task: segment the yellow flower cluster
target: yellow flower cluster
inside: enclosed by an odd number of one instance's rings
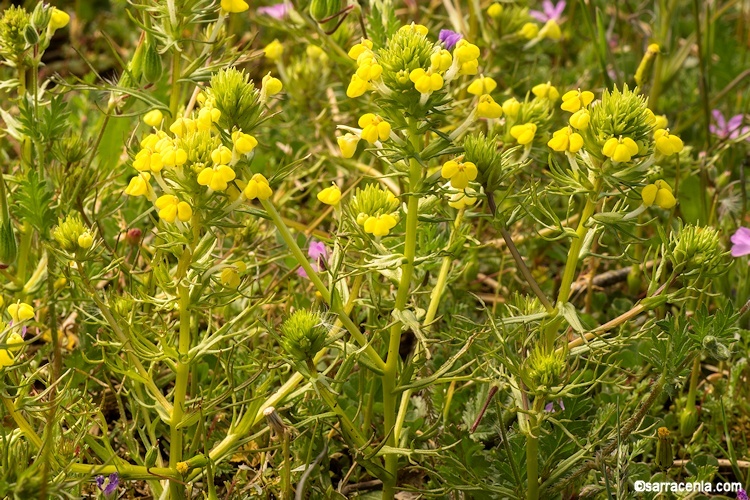
[[[532,122],[511,126],[510,132],[511,136],[521,145],[528,145],[533,142],[537,129],[537,125]]]
[[[1,342],[8,346],[17,345],[17,347],[9,347],[6,349],[0,349],[0,368],[8,367],[13,365],[15,361],[13,353],[19,350],[23,344],[23,337],[18,333],[13,331]],[[35,314],[32,306],[28,304],[20,302],[8,305],[7,312],[11,316],[14,327],[21,323],[34,318]],[[0,321],[0,329],[4,329],[2,323]]]
[[[241,159],[254,151],[259,142],[253,136],[240,130],[222,131],[218,125],[222,115],[213,96],[201,93],[196,100],[200,107],[189,116],[179,117],[165,130],[161,129],[164,118],[160,110],[151,110],[143,116],[143,122],[155,129],[140,142],[140,149],[134,157],[133,166],[138,172],[130,181],[124,192],[128,196],[146,196],[154,205],[160,218],[168,223],[191,222],[195,197],[209,196],[214,192],[227,192],[230,200],[235,200],[242,194],[247,200],[271,198],[273,192],[267,179],[261,174],[254,174],[247,182],[237,178],[236,165]],[[269,75],[263,78],[262,96],[273,95],[281,90],[281,81]],[[151,184],[152,178],[156,180],[162,192],[159,197]],[[196,191],[190,178],[198,185],[207,187],[207,191]],[[231,137],[231,143],[225,144],[225,137]],[[235,186],[228,192],[230,185]]]
[[[684,146],[683,141],[678,136],[670,134],[669,129],[657,128],[654,133],[655,145],[657,151],[666,156],[670,156],[683,150]]]
[[[621,163],[630,161],[632,157],[638,154],[639,150],[637,143],[628,137],[618,137],[620,138],[610,137],[605,143],[602,149],[602,153],[606,156],[610,158],[615,162]]]
[[[366,39],[362,39],[360,43],[354,45],[348,52],[349,57],[355,60],[357,64],[357,70],[352,76],[346,92],[347,96],[351,98],[355,98],[362,95],[371,88],[371,82],[377,80],[381,77],[383,69],[381,65],[377,63],[375,54],[373,51],[373,44],[371,40]]]

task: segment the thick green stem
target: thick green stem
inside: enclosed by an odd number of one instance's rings
[[[408,301],[411,281],[414,270],[414,262],[416,254],[416,238],[417,234],[419,197],[415,192],[421,179],[421,165],[414,157],[410,161],[409,190],[408,196],[404,256],[405,261],[401,269],[401,276],[398,288],[394,309],[400,311],[404,309]],[[398,394],[394,394],[398,375],[399,352],[402,326],[397,320],[390,328],[388,350],[382,382],[383,388],[384,430],[387,436],[386,445],[397,448],[398,438],[396,426],[397,414],[396,406]],[[394,454],[387,454],[386,459],[386,469],[389,474],[388,481],[384,482],[383,499],[394,499],[398,468],[398,456]],[[418,136],[412,131],[412,140],[418,149],[419,143]]]
[[[180,322],[178,344],[178,358],[176,363],[173,408],[170,425],[170,467],[175,468],[182,459],[183,445],[183,431],[180,425],[183,417],[189,374],[189,362],[188,357],[191,343],[190,326],[190,300],[189,287],[182,283],[178,285],[179,295],[179,318]],[[170,492],[173,498],[184,498],[183,486],[173,481],[170,485]]]
[[[527,500],[538,500],[539,496],[539,481],[538,446],[541,423],[538,415],[542,411],[544,403],[544,399],[538,396],[534,401],[532,414],[528,415],[528,434],[526,434],[526,460],[527,482]]]
[[[181,86],[179,82],[181,69],[181,54],[178,49],[173,50],[172,69],[172,81],[170,99],[170,104],[171,120],[173,121],[176,119],[181,99]]]
[[[434,321],[443,293],[445,289],[452,259],[451,255],[447,255],[443,257],[441,266],[435,286],[432,291],[431,298],[423,324],[428,325]],[[454,244],[457,237],[458,231],[465,209],[461,208],[458,212],[454,221],[453,228],[448,245],[448,249]]]

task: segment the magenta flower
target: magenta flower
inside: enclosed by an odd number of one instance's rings
[[[741,126],[746,115],[740,114],[731,117],[727,122],[719,109],[713,109],[712,115],[716,123],[709,126],[711,134],[712,133],[721,139],[735,139],[741,135],[744,135],[750,132],[750,126]]]
[[[737,500],[749,500],[747,492],[743,489],[739,489],[741,490],[737,493]]]
[[[315,240],[311,240],[308,249],[308,256],[312,259],[311,266],[314,271],[317,272],[321,271],[324,267],[328,256],[326,247],[324,243]],[[300,267],[296,270],[298,275],[305,278],[308,276],[304,268]]]
[[[750,254],[750,229],[744,227],[740,227],[731,238],[732,245],[731,254],[734,257],[740,257]]]
[[[257,9],[257,13],[263,15],[267,15],[275,19],[280,20],[284,19],[287,15],[290,9],[291,9],[291,5],[286,1],[280,3],[269,6],[264,7],[260,7]]]
[[[560,411],[564,411],[565,410],[565,406],[562,399],[559,399],[555,402],[550,402],[545,405],[545,412],[549,413],[555,411],[555,403],[557,403],[558,408],[559,406]]]
[[[559,24],[564,10],[566,6],[566,0],[561,0],[554,5],[551,0],[544,0],[542,3],[542,7],[543,11],[531,10],[529,11],[529,15],[541,23],[545,23],[551,19]]]
[[[439,33],[439,39],[445,46],[446,50],[450,50],[463,38],[462,34],[446,29],[442,29]]]

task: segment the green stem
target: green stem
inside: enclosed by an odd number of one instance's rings
[[[171,120],[174,121],[177,117],[177,113],[181,99],[181,86],[179,82],[181,67],[181,53],[176,48],[171,55],[173,56],[172,63],[172,80],[170,98],[170,104]]]
[[[404,309],[408,301],[411,281],[414,270],[414,262],[416,254],[416,239],[417,235],[419,195],[415,193],[421,178],[422,169],[420,164],[415,158],[411,158],[409,174],[409,192],[407,204],[407,211],[404,253],[405,262],[401,269],[401,276],[398,288],[394,309],[400,311]],[[382,381],[383,391],[384,423],[384,430],[387,436],[386,445],[396,448],[399,438],[396,427],[397,412],[396,403],[398,395],[394,393],[397,381],[400,343],[402,324],[396,320],[390,329],[388,349]],[[394,499],[398,468],[398,456],[394,454],[386,454],[386,469],[389,473],[388,480],[384,482],[382,499]],[[416,127],[413,123],[410,132],[414,148],[418,151],[420,143]]]
[[[527,481],[527,500],[538,500],[539,496],[538,446],[540,427],[539,412],[541,412],[544,399],[538,396],[534,401],[532,414],[528,416],[528,426],[529,430],[526,436],[526,459]]]
[[[175,468],[182,459],[183,445],[183,431],[180,425],[183,417],[189,374],[189,362],[188,357],[191,343],[190,334],[190,300],[189,287],[181,283],[178,287],[179,299],[179,318],[180,323],[178,343],[178,351],[179,355],[176,363],[173,408],[170,424],[171,433],[170,448],[170,468]],[[184,491],[181,485],[175,482],[170,482],[170,492],[173,498],[184,498]]]
[[[332,304],[330,293],[318,274],[312,267],[309,261],[297,244],[296,241],[273,204],[267,200],[261,200],[262,205],[266,211],[295,258],[299,264],[306,272],[309,278],[327,304],[331,307],[331,311],[336,314],[346,329],[359,344],[365,348],[364,352],[368,357],[373,366],[382,371],[385,369],[385,364],[378,354],[348,315],[344,308],[338,304]]]
[[[11,417],[22,432],[26,436],[28,440],[32,442],[37,449],[41,450],[43,446],[42,440],[34,430],[27,420],[23,416],[20,412],[18,412],[12,400],[3,396],[0,396],[3,404]]]
[[[700,376],[700,369],[701,359],[700,354],[696,354],[692,367],[688,394],[686,404],[686,410],[690,411],[694,411],[696,407],[696,400],[697,388]]]
[[[68,467],[71,472],[78,474],[83,474],[91,476],[98,475],[107,475],[113,473],[117,473],[121,479],[142,480],[153,480],[159,477],[180,481],[183,478],[177,470],[172,468],[150,467],[140,466],[128,464],[106,465],[70,464]]]
[[[436,316],[441,299],[447,283],[447,279],[452,261],[452,256],[448,255],[443,257],[441,266],[435,286],[432,291],[431,298],[423,324],[426,326],[433,322]],[[455,242],[465,209],[461,208],[458,212],[454,221],[453,228],[447,247],[450,248]]]

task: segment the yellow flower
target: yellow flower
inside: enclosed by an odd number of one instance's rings
[[[371,40],[363,38],[360,43],[356,44],[349,50],[348,54],[351,59],[357,60],[362,54],[367,52],[371,52],[373,47],[373,43]]]
[[[480,57],[480,51],[478,47],[464,39],[458,41],[453,53],[459,64],[463,64],[475,61]]]
[[[169,128],[169,129],[176,137],[181,138],[185,136],[193,133],[197,130],[197,126],[194,120],[187,118],[178,117],[174,122]]]
[[[561,30],[557,22],[553,19],[549,19],[538,33],[540,38],[548,38],[555,41],[559,40],[562,36]]]
[[[504,9],[502,5],[503,4],[497,3],[492,3],[487,10],[487,14],[492,18],[495,19],[499,18],[502,14]]]
[[[15,359],[12,353],[22,348],[24,342],[22,336],[15,332],[11,332],[5,340],[4,343],[9,346],[8,349],[0,349],[0,367],[11,367],[14,363]],[[11,346],[17,346],[15,347],[9,347]]]
[[[438,52],[431,54],[431,64],[430,69],[435,72],[443,72],[447,70],[451,67],[452,63],[452,57],[449,51],[443,49]]]
[[[411,71],[409,75],[410,80],[415,84],[416,90],[423,94],[429,94],[442,88],[443,84],[443,79],[441,75],[434,73],[430,70],[426,71],[420,67]]]
[[[318,59],[325,62],[328,58],[327,54],[320,47],[316,45],[308,45],[306,48],[306,53],[309,58],[314,59]]]
[[[78,245],[83,249],[89,249],[93,244],[93,236],[87,231],[80,235],[77,240]]]
[[[147,194],[150,190],[150,186],[149,182],[151,177],[151,174],[147,172],[142,172],[137,175],[131,179],[129,183],[124,192],[126,195],[133,196],[143,196]]]
[[[272,77],[270,72],[262,78],[262,88],[266,96],[270,96],[274,95],[278,93],[282,90],[283,86],[282,82],[278,78]]]
[[[476,192],[470,188],[465,189],[453,194],[449,200],[449,206],[455,209],[462,209],[475,204],[477,200],[476,196]]]
[[[518,143],[522,145],[526,145],[530,144],[533,140],[535,136],[537,129],[537,125],[532,122],[522,124],[511,127],[510,132],[511,136],[516,139]]]
[[[391,131],[391,126],[379,116],[371,113],[367,113],[359,118],[358,125],[363,128],[361,135],[361,138],[373,145],[379,138],[382,142],[389,138]]]
[[[441,176],[444,178],[449,179],[452,187],[458,189],[463,189],[467,187],[470,181],[472,181],[476,179],[478,172],[476,165],[471,162],[459,162],[454,160],[450,160],[443,165],[441,169]]]
[[[654,129],[666,129],[668,125],[668,120],[666,116],[664,115],[655,115],[654,120]]]
[[[575,132],[569,127],[565,127],[553,133],[553,137],[547,143],[550,148],[558,152],[566,152],[575,153],[579,151],[583,145],[583,139],[581,135]]]
[[[488,94],[480,96],[477,106],[477,116],[480,118],[496,119],[501,117],[503,113],[502,107],[494,101],[494,99]]]
[[[663,129],[659,128],[654,132],[655,146],[657,150],[662,154],[668,156],[682,151],[684,146],[682,141],[678,136],[669,134],[669,129]]]
[[[662,180],[657,180],[654,184],[650,184],[644,187],[641,193],[643,203],[647,208],[655,204],[661,208],[668,210],[676,205],[676,200],[673,194],[672,189],[669,184]]]
[[[565,93],[562,97],[561,109],[573,113],[577,112],[583,107],[587,106],[594,100],[594,94],[589,91],[583,91],[577,90],[572,90]]]
[[[638,154],[639,149],[636,143],[630,137],[619,138],[619,139],[612,137],[606,141],[602,149],[602,153],[616,162],[629,162],[634,155]]]
[[[232,138],[235,150],[240,154],[248,154],[253,151],[256,146],[257,146],[258,142],[252,135],[246,134],[240,131],[236,131],[232,133]]]
[[[559,93],[556,88],[552,86],[550,82],[540,84],[536,85],[532,88],[532,93],[536,96],[540,98],[547,98],[552,102],[556,101],[559,97]]]
[[[188,203],[180,200],[177,196],[167,194],[159,197],[155,202],[155,206],[159,209],[158,214],[161,219],[173,224],[176,218],[183,222],[186,222],[190,220],[192,216],[192,209]]]
[[[53,7],[48,27],[53,31],[64,27],[68,24],[70,20],[70,16],[64,11]]]
[[[317,199],[325,204],[334,206],[339,204],[342,195],[340,189],[334,184],[326,188],[321,191],[317,194]]]
[[[367,58],[359,65],[355,75],[364,81],[367,82],[378,79],[381,75],[383,70],[382,66],[376,62],[373,58]]]
[[[188,157],[186,152],[181,148],[172,145],[161,153],[163,165],[171,167],[178,166],[183,166],[186,162]]]
[[[590,112],[586,109],[581,109],[577,111],[570,117],[569,122],[572,126],[578,130],[584,130],[588,127],[590,119]]]
[[[515,118],[518,114],[521,106],[519,102],[514,98],[510,98],[503,102],[502,109],[505,115],[511,118]]]
[[[245,197],[251,200],[257,198],[261,200],[265,200],[271,197],[273,193],[272,189],[270,188],[268,180],[261,174],[254,174],[243,191]]]
[[[355,154],[360,137],[350,133],[344,135],[337,138],[337,142],[338,144],[343,158],[352,158]]]
[[[218,108],[204,107],[198,112],[198,115],[194,122],[194,123],[199,131],[207,131],[211,130],[212,124],[218,122],[222,113]]]
[[[398,31],[414,31],[423,36],[426,36],[428,33],[428,28],[423,25],[412,23],[411,24],[402,26]]]
[[[147,125],[154,127],[158,127],[161,123],[163,119],[163,113],[158,109],[154,109],[146,113],[143,117],[143,122]]]
[[[364,229],[366,233],[370,233],[379,237],[388,235],[390,231],[398,222],[394,216],[389,214],[382,214],[384,215],[370,216],[364,221]]]
[[[244,0],[221,0],[221,9],[228,13],[240,13],[248,10],[249,6]]]
[[[14,324],[15,324],[34,318],[34,310],[32,306],[26,303],[25,303],[19,301],[15,303],[8,306],[7,311],[10,315],[13,320]]]
[[[0,367],[11,367],[14,363],[14,358],[12,354],[8,350],[4,349],[0,349]]]
[[[227,267],[222,270],[220,276],[220,280],[223,285],[227,287],[235,289],[239,287],[241,281],[238,271],[233,267]]]
[[[198,184],[206,186],[215,191],[222,191],[226,190],[229,182],[235,179],[236,174],[232,168],[226,165],[215,165],[217,166],[204,168],[199,174],[197,178]]]
[[[263,49],[264,51],[265,57],[272,61],[276,61],[282,57],[284,51],[284,47],[282,43],[277,40],[279,39],[275,39],[270,43]]]
[[[143,149],[137,153],[133,163],[133,167],[140,171],[145,171],[160,172],[163,168],[163,161],[160,153],[156,152],[153,152],[149,149]]]
[[[211,152],[211,159],[215,165],[225,165],[231,162],[232,156],[232,152],[226,146],[221,146]]]
[[[470,94],[478,96],[491,93],[497,86],[497,84],[493,78],[481,76],[474,80],[469,86],[467,90]]]
[[[351,78],[351,80],[347,88],[346,95],[350,98],[355,98],[361,96],[371,87],[368,81],[361,78],[355,73]]]
[[[519,35],[529,40],[534,39],[539,33],[539,29],[538,25],[532,22],[529,22],[524,24],[522,28],[518,31]]]

